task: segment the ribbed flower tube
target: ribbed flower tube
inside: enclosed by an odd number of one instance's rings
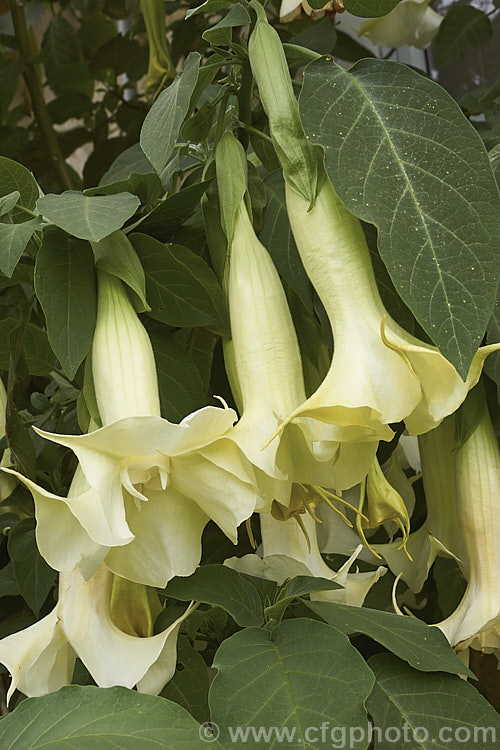
[[[92,366],[97,402],[102,423],[107,424],[129,416],[160,416],[160,407],[157,379],[154,355],[149,337],[124,289],[122,282],[117,278],[103,271],[98,271],[98,310],[92,350]]]
[[[500,452],[497,438],[490,419],[484,393],[480,391],[464,407],[463,414],[469,421],[469,432],[456,452],[456,473],[457,501],[454,521],[460,526],[467,565],[468,586],[462,600],[452,615],[438,625],[458,652],[469,646],[489,652],[500,649]],[[479,419],[477,408],[479,404]]]

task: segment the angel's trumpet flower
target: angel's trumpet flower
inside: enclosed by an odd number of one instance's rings
[[[462,380],[455,368],[435,347],[424,343],[407,333],[388,315],[379,294],[367,244],[360,222],[343,205],[325,173],[318,150],[308,141],[303,130],[283,48],[277,32],[269,25],[263,7],[253,0],[251,4],[259,17],[249,42],[249,57],[261,100],[269,119],[270,131],[285,177],[287,209],[292,229],[305,269],[327,312],[334,336],[334,353],[328,374],[317,390],[299,407],[290,414],[284,424],[298,417],[309,416],[338,427],[337,438],[343,441],[390,440],[394,434],[388,424],[404,420],[410,434],[421,434],[435,427],[445,417],[457,409],[479,377],[485,357],[498,346],[484,347],[474,357],[466,383]]]
[[[226,366],[233,389],[240,396],[242,415],[231,436],[258,470],[258,477],[269,505],[274,499],[287,506],[289,502],[292,482],[336,487],[341,490],[358,482],[367,472],[376,448],[374,441],[352,447],[343,446],[331,436],[332,428],[312,419],[299,419],[287,425],[276,441],[261,451],[262,444],[290,412],[306,399],[300,353],[296,334],[284,290],[277,271],[268,253],[256,236],[243,199],[236,210],[226,285],[229,303],[232,340],[225,344]],[[226,143],[228,148],[242,148],[228,133]]]
[[[467,565],[465,574],[468,582],[464,596],[455,611],[446,619],[437,625],[458,653],[469,647],[487,652],[498,651],[500,647],[500,452],[497,438],[490,419],[483,389],[480,385],[464,405],[458,417],[461,421],[461,437],[456,452],[456,506],[453,520],[460,526]]]
[[[231,558],[224,563],[239,571],[276,581],[281,585],[286,579],[298,576],[309,576],[325,578],[339,584],[342,588],[331,591],[311,594],[311,599],[361,606],[369,590],[386,571],[382,566],[371,572],[348,573],[362,548],[361,544],[338,571],[334,571],[324,562],[319,550],[316,531],[316,521],[312,515],[304,513],[298,524],[296,518],[292,517],[285,520],[277,520],[272,513],[259,513],[262,536],[262,558],[255,554],[250,554],[240,558]],[[299,488],[294,486],[293,493],[297,492]]]
[[[183,622],[193,609],[192,605],[163,632],[153,635],[154,620],[162,609],[154,589],[117,578],[102,564],[88,582],[76,571],[60,574],[58,602],[52,611],[41,620],[27,628],[0,640],[0,662],[6,666],[12,677],[7,697],[9,701],[16,688],[29,697],[40,696],[71,684],[76,657],[81,659],[98,686],[105,687],[120,685],[150,694],[158,694],[175,673],[178,632]]]
[[[431,0],[402,0],[391,12],[384,16],[365,20],[359,28],[358,34],[367,37],[373,44],[397,49],[406,45],[415,47],[419,49],[425,49],[431,44],[438,31],[444,17],[429,7]]]
[[[463,543],[462,533],[457,523],[456,504],[455,451],[455,415],[450,415],[437,428],[422,435],[418,438],[427,511],[427,516],[421,527],[411,533],[407,541],[406,548],[411,559],[401,550],[396,542],[372,545],[376,552],[382,556],[394,574],[399,575],[416,594],[420,591],[428,576],[429,571],[438,555],[452,557],[457,560],[464,573],[466,569],[466,559]]]
[[[170,83],[175,77],[176,71],[168,50],[165,29],[165,7],[162,0],[141,0],[141,7],[149,43],[149,62],[145,90],[154,94]]]
[[[47,511],[45,522],[50,524],[50,511],[56,524],[62,503],[66,505],[85,531],[79,547],[71,552],[84,558],[95,556],[95,544],[107,546],[106,564],[116,574],[139,583],[162,587],[175,575],[189,576],[199,563],[201,555],[201,533],[211,518],[236,543],[238,525],[251,515],[261,496],[255,488],[252,467],[232,441],[222,439],[231,429],[237,415],[229,408],[207,407],[185,417],[179,425],[161,418],[154,357],[148,335],[136,314],[120,280],[100,270],[98,317],[92,353],[92,363],[97,404],[104,426],[86,435],[56,435],[37,430],[44,438],[73,449],[90,489],[80,496],[69,499],[58,498],[16,473]],[[67,552],[58,545],[51,545],[46,558],[55,569],[68,570]],[[92,573],[90,562],[85,568],[85,576]]]

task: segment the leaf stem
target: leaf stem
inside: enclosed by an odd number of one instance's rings
[[[64,191],[73,188],[47,106],[44,99],[41,85],[33,59],[38,55],[38,49],[34,49],[29,37],[24,10],[24,3],[20,0],[10,0],[10,10],[16,36],[20,46],[24,77],[31,99],[34,114],[52,161],[58,182]]]

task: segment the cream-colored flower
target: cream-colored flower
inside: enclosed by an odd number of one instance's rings
[[[424,487],[427,511],[426,519],[420,528],[410,534],[406,548],[411,559],[400,549],[397,542],[373,545],[374,549],[382,556],[394,574],[399,575],[416,594],[420,591],[437,556],[442,555],[455,558],[465,572],[466,558],[461,530],[457,522],[456,503],[455,453],[455,418],[452,414],[435,429],[426,433],[418,438],[422,465],[422,478]]]
[[[40,547],[48,562],[58,570],[68,570],[78,557],[80,570],[88,577],[103,551],[97,552],[96,545],[104,546],[106,564],[116,574],[139,583],[162,587],[175,575],[188,576],[200,562],[202,530],[211,518],[236,543],[238,525],[249,517],[261,499],[255,487],[253,469],[234,442],[225,439],[236,419],[236,413],[229,408],[206,407],[189,415],[176,425],[160,417],[155,365],[150,341],[119,280],[99,271],[99,305],[92,359],[97,404],[104,426],[86,435],[59,435],[38,431],[46,439],[69,448],[76,454],[88,487],[81,495],[60,499],[16,473],[34,495],[38,509],[43,508],[43,517],[38,517],[38,525],[45,524],[47,529],[38,531],[38,538],[46,537]],[[63,513],[66,525],[73,528],[75,547],[68,552],[65,537],[52,535],[54,526],[61,521]],[[75,518],[82,528],[76,529]]]
[[[371,441],[354,446],[342,445],[334,438],[334,428],[310,418],[299,418],[287,424],[279,437],[262,450],[262,445],[289,413],[303,403],[306,398],[300,353],[296,334],[284,290],[277,271],[267,251],[256,236],[243,200],[236,212],[233,240],[231,244],[227,288],[230,313],[232,340],[225,343],[226,365],[233,388],[240,395],[242,415],[232,434],[232,438],[258,470],[258,478],[267,500],[267,511],[274,499],[285,506],[289,504],[292,483],[332,486],[340,490],[355,484],[367,473],[376,449],[376,442]]]
[[[316,533],[316,522],[312,516],[304,514],[299,525],[294,518],[284,521],[275,520],[271,513],[260,513],[260,518],[262,537],[262,558],[256,554],[250,554],[240,558],[231,558],[225,561],[226,565],[244,573],[273,580],[281,584],[287,579],[297,576],[309,576],[325,578],[339,584],[342,588],[331,591],[311,593],[311,600],[335,602],[355,606],[362,606],[367,593],[377,580],[386,573],[386,568],[380,567],[372,572],[349,572],[362,548],[360,544],[342,567],[337,571],[332,570],[324,561],[319,551]]]
[[[31,626],[0,640],[0,662],[6,666],[12,677],[8,693],[8,701],[16,688],[29,697],[44,695],[71,683],[76,657],[81,659],[99,687],[120,685],[146,693],[158,694],[175,672],[178,633],[182,623],[192,610],[192,605],[163,632],[153,636],[154,619],[162,609],[155,592],[137,584],[118,579],[102,564],[88,582],[76,571],[60,575],[59,599],[52,612]],[[118,590],[113,597],[112,589],[118,586]],[[127,632],[116,625],[117,621]]]
[[[337,426],[337,438],[348,442],[373,439],[390,440],[394,433],[388,425],[404,420],[410,434],[421,434],[438,425],[443,418],[455,411],[478,380],[485,357],[499,346],[482,347],[475,355],[465,383],[451,363],[433,346],[425,344],[403,330],[387,313],[379,294],[365,238],[360,222],[346,210],[326,176],[313,208],[309,210],[308,202],[286,183],[286,196],[289,219],[305,269],[321,299],[328,315],[334,336],[334,353],[328,374],[318,389],[298,408],[291,413],[284,424],[298,417],[308,416]]]
[[[331,0],[324,5],[321,9],[317,10],[313,9],[307,0],[282,0],[280,5],[279,18],[282,23],[290,22],[301,16],[303,12],[314,20],[323,18],[326,12],[343,12],[343,4],[342,0]]]
[[[462,438],[456,452],[456,504],[453,517],[454,523],[458,523],[462,536],[466,562],[467,589],[457,609],[446,619],[437,625],[446,636],[456,651],[462,651],[468,647],[489,652],[499,652],[500,646],[500,452],[497,438],[489,416],[484,392],[480,386],[464,406],[459,416],[462,421]]]
[[[421,49],[425,49],[429,46],[439,30],[443,17],[435,11],[429,7],[432,0],[401,0],[391,12],[385,16],[365,20],[359,28],[358,34],[367,37],[374,45],[396,48],[408,45]]]

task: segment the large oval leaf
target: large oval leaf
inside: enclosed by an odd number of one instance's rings
[[[38,253],[35,270],[35,289],[46,317],[48,338],[52,348],[68,377],[72,378],[89,350],[92,342],[97,310],[94,262],[93,253],[88,243],[77,239],[56,228],[45,229],[41,247]]]
[[[21,750],[38,750],[42,748],[53,750],[96,750],[102,748],[119,748],[123,750],[200,750],[199,724],[184,708],[163,698],[141,694],[121,687],[99,688],[92,686],[70,686],[45,696],[24,701],[0,722],[0,747]],[[215,743],[210,746],[220,750],[220,746]]]
[[[292,750],[313,750],[318,747],[333,747],[332,740],[349,727],[368,727],[364,703],[373,688],[374,677],[361,655],[350,644],[346,636],[331,626],[308,619],[286,620],[271,632],[258,628],[249,628],[239,632],[223,642],[215,657],[214,665],[219,671],[213,683],[209,696],[212,718],[220,731],[221,744],[230,748],[235,741],[234,728],[247,733],[248,747],[258,747],[259,740],[266,748],[276,749],[283,745]],[[323,722],[328,731],[329,744],[319,743]],[[355,745],[358,750],[368,747],[368,741]],[[254,736],[252,730],[261,731],[260,737]],[[241,748],[246,740],[240,733]],[[267,741],[261,730],[268,731]]]
[[[89,196],[77,191],[66,191],[60,195],[52,194],[45,196],[37,200],[37,209],[50,221],[73,236],[82,239],[97,242],[122,227],[125,222],[134,214],[140,203],[138,197],[126,192],[115,195],[99,196]]]
[[[378,227],[380,252],[399,294],[435,343],[464,376],[483,335],[494,304],[499,268],[500,238],[500,200],[486,152],[480,138],[454,101],[440,86],[405,66],[387,61],[363,60],[347,72],[327,57],[307,65],[300,101],[301,115],[308,138],[324,147],[328,174],[345,205],[357,216]]]

